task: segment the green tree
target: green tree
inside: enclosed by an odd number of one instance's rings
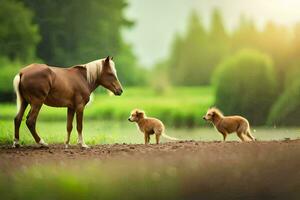
[[[180,35],[178,34],[176,34],[173,41],[171,49],[171,53],[167,63],[165,63],[167,66],[167,70],[163,70],[168,72],[171,82],[174,84],[176,84],[180,83],[181,76],[182,75],[178,73],[179,67],[179,63],[182,53],[182,39]],[[161,71],[160,70],[159,68],[154,70],[157,72]]]
[[[0,3],[0,56],[7,57],[11,60],[18,60],[22,61],[27,62],[35,57],[36,46],[40,39],[37,25],[33,24],[32,20],[33,18],[33,13],[20,2],[13,0],[1,0]]]
[[[289,67],[293,61],[289,58],[291,58],[291,50],[290,46],[291,42],[291,37],[290,39],[288,31],[285,27],[276,25],[275,23],[269,22],[265,25],[265,26],[263,31],[262,31],[259,43],[260,45],[260,49],[265,52],[266,52],[272,57],[277,75],[278,75],[278,82],[281,90],[282,89],[283,89],[284,84],[286,75],[286,71],[287,73]]]
[[[175,41],[173,46],[172,53],[169,59],[169,70],[171,71],[175,70],[173,74],[175,77],[171,77],[172,82],[178,85],[190,85],[209,84],[209,70],[206,68],[208,59],[206,57],[206,51],[205,47],[207,46],[207,34],[198,16],[195,12],[192,12],[189,19],[189,23],[186,36],[182,40],[177,37]],[[177,75],[174,75],[175,71]]]
[[[63,1],[53,0],[21,0],[36,13],[35,21],[39,24],[42,36],[42,40],[38,47],[38,56],[44,60],[48,65],[69,66],[88,62],[97,59],[105,57],[109,55],[114,57],[120,72],[119,77],[125,84],[135,84],[140,82],[138,77],[142,74],[137,75],[141,70],[138,66],[136,59],[129,45],[124,42],[121,33],[122,29],[131,27],[134,23],[124,18],[123,10],[127,5],[125,0],[67,0]]]
[[[170,77],[172,82],[178,85],[206,85],[210,84],[211,75],[216,66],[223,58],[229,54],[230,50],[230,42],[229,37],[226,32],[220,12],[216,9],[212,14],[210,31],[207,32],[195,12],[192,12],[190,17],[186,35],[183,37],[176,35],[174,39],[168,64]]]
[[[209,43],[207,46],[207,56],[209,59],[209,66],[211,66],[207,69],[212,73],[213,71],[216,67],[225,57],[229,55],[230,51],[230,42],[229,37],[224,26],[221,13],[218,9],[215,9],[212,13],[210,25],[209,39]],[[211,77],[210,73],[209,77]]]
[[[283,126],[299,126],[300,124],[299,115],[300,117],[300,81],[298,80],[292,84],[287,87],[282,95],[277,100],[272,108],[268,118],[268,124],[270,125]]]
[[[260,34],[256,27],[255,26],[254,22],[250,19],[246,18],[245,16],[241,15],[238,27],[233,31],[232,39],[231,43],[232,43],[233,52],[239,51],[240,49],[244,48],[259,49],[260,38]]]
[[[129,26],[131,22],[125,19],[123,15],[123,10],[127,4],[122,0],[117,0],[113,1],[105,0],[67,0],[62,2],[55,0],[43,0],[41,4],[41,0],[21,0],[36,13],[35,21],[39,24],[42,36],[42,40],[38,47],[38,56],[50,64],[57,65],[66,65],[66,66],[89,61],[110,55],[113,56],[117,55],[122,47],[121,28],[125,26]]]
[[[143,86],[147,84],[148,80],[146,75],[147,70],[143,68],[138,65],[136,56],[135,56],[131,50],[132,49],[130,45],[126,44],[122,44],[122,48],[121,48],[119,53],[115,56],[115,62],[118,73],[120,80],[123,85],[132,86],[134,85],[139,86]]]

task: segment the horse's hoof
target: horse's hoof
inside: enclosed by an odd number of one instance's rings
[[[18,148],[22,146],[19,144],[19,140],[18,139],[14,139],[13,143],[12,148]]]
[[[80,147],[83,149],[89,149],[90,147],[88,145],[84,144],[80,144]]]
[[[45,140],[41,139],[38,144],[39,144],[40,148],[49,148],[48,144],[43,141]]]
[[[16,143],[14,142],[12,146],[12,148],[20,148],[22,146],[18,143]]]
[[[67,144],[65,144],[65,148],[68,149],[69,147],[69,145]]]

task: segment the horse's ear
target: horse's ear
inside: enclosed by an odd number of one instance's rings
[[[110,58],[108,55],[105,60],[105,62],[109,62]]]
[[[109,58],[112,60],[113,60],[113,57]]]

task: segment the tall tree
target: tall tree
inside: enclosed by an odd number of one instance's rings
[[[209,43],[207,46],[208,57],[209,61],[209,66],[211,66],[207,69],[210,71],[209,77],[211,74],[219,63],[220,63],[220,61],[224,59],[224,57],[228,56],[230,52],[230,41],[224,25],[221,13],[218,9],[214,9],[212,13],[210,25],[209,38]]]
[[[171,56],[169,59],[169,70],[174,71],[174,77],[171,77],[171,79],[175,84],[180,85],[200,85],[209,83],[209,76],[208,78],[209,71],[207,67],[208,60],[206,56],[206,49],[208,40],[207,39],[207,34],[198,16],[194,10],[190,16],[186,35],[180,40],[178,36],[174,42]],[[177,63],[173,62],[176,61]]]
[[[238,27],[234,30],[232,37],[232,47],[234,52],[240,50],[238,49],[244,48],[259,49],[260,44],[260,34],[256,27],[255,26],[254,22],[250,19],[246,18],[245,16],[241,15]]]
[[[176,34],[173,41],[170,55],[166,64],[167,65],[167,69],[171,82],[175,84],[179,82],[180,82],[181,74],[178,73],[179,67],[179,62],[181,58],[182,54],[182,41],[183,43],[181,36],[178,34]],[[159,71],[159,69],[155,70],[158,71]]]
[[[40,39],[37,25],[33,24],[32,17],[33,19],[33,13],[20,2],[13,0],[1,0],[0,3],[0,56],[9,58],[11,60],[18,60],[26,62],[34,58],[35,54],[36,46]]]
[[[35,21],[40,27],[42,39],[38,46],[38,56],[44,60],[49,65],[67,66],[84,63],[110,55],[115,57],[116,65],[120,72],[119,77],[122,82],[128,85],[142,83],[143,77],[141,70],[138,66],[136,58],[133,53],[130,45],[124,42],[121,34],[122,28],[128,28],[132,26],[133,22],[128,20],[124,17],[123,10],[127,5],[125,0],[66,0],[62,1],[56,0],[21,0],[27,6],[33,10],[35,14]]]
[[[41,30],[42,40],[38,47],[38,54],[46,63],[54,65],[64,65],[68,66],[77,63],[81,63],[100,58],[109,55],[115,56],[119,54],[123,44],[121,33],[121,28],[130,26],[132,23],[123,16],[123,9],[125,8],[126,4],[124,0],[116,0],[112,1],[108,0],[67,0],[63,1],[53,0],[22,0],[26,5],[34,11],[36,15],[35,20],[39,25]]]

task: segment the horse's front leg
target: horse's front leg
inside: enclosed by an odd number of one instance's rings
[[[82,134],[82,129],[83,117],[83,113],[84,107],[77,109],[76,112],[76,120],[77,124],[78,140],[78,144],[83,148],[90,148],[85,144]]]
[[[70,108],[68,108],[67,113],[67,138],[65,142],[65,147],[68,148],[70,140],[70,136],[73,128],[72,122],[73,123],[74,116],[75,112],[74,109]]]

